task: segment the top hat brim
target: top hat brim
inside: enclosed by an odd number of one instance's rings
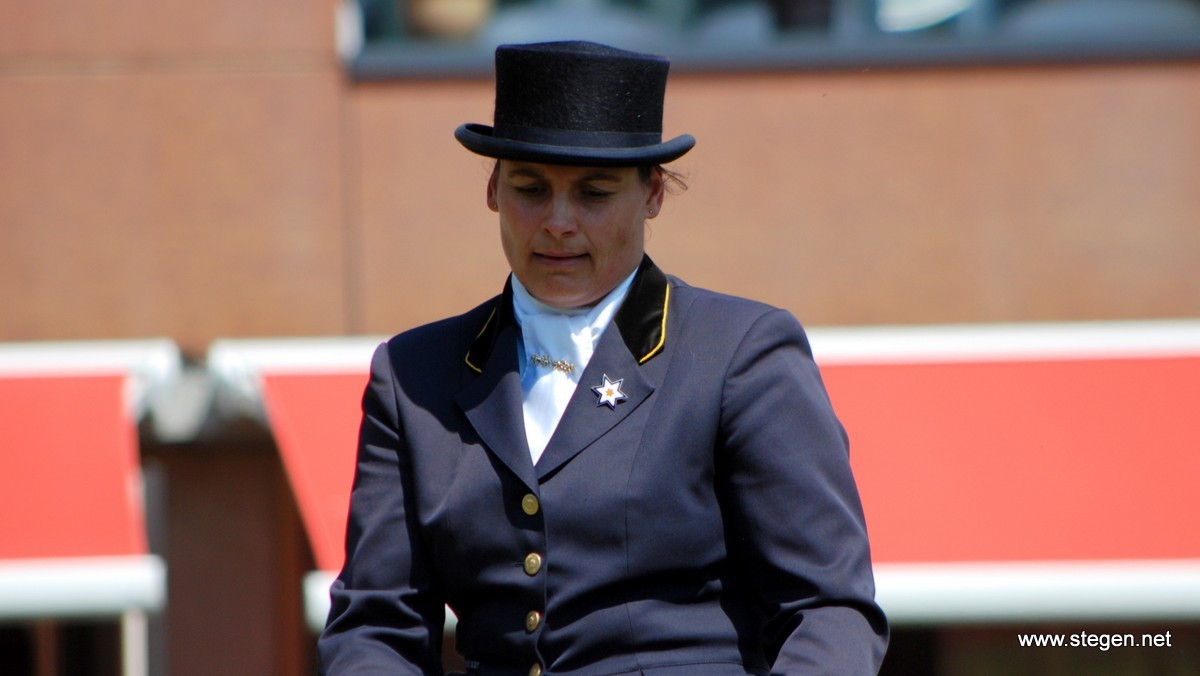
[[[665,142],[627,147],[573,146],[556,145],[496,137],[492,126],[469,123],[458,127],[455,132],[455,138],[470,151],[487,157],[540,163],[591,166],[637,166],[661,164],[677,159],[689,151],[695,144],[695,139],[687,133]]]

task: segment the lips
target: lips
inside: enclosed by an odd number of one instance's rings
[[[587,257],[587,253],[548,251],[546,252],[535,252],[534,257],[543,263],[550,265],[569,265],[580,261]]]

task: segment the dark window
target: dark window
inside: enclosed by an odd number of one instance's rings
[[[360,0],[362,48],[349,59],[352,71],[362,78],[490,73],[492,50],[497,43],[562,39],[589,39],[670,56],[676,69],[705,69],[875,67],[1039,61],[1166,59],[1200,59],[1200,0],[453,0]]]

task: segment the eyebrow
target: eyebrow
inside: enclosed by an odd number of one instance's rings
[[[603,171],[596,171],[584,175],[576,179],[575,183],[591,181],[605,181],[620,182],[621,176]],[[543,180],[545,179],[544,173],[531,169],[517,168],[507,172],[509,177],[524,177]]]

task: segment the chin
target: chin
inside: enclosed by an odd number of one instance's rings
[[[547,305],[560,309],[570,309],[594,304],[598,299],[591,299],[589,295],[581,293],[558,292],[560,293],[547,293],[543,295],[534,294],[536,298]]]
[[[577,308],[591,304],[574,298],[552,298],[542,300],[543,303],[552,307],[564,310]]]

